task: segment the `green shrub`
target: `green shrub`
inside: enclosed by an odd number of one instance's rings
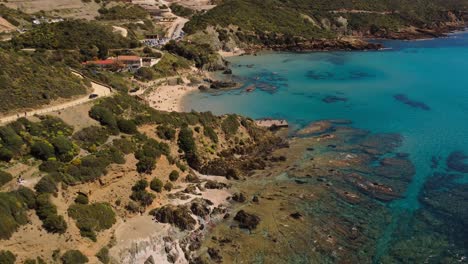
[[[163,183],[160,179],[156,178],[155,178],[151,181],[150,186],[150,188],[154,191],[158,192],[158,193],[162,192],[163,184]]]
[[[47,160],[55,156],[55,152],[54,148],[49,142],[43,141],[36,141],[31,147],[31,153],[35,158],[43,160]]]
[[[51,173],[54,172],[60,172],[64,170],[65,164],[59,161],[51,160],[42,162],[39,168],[40,171]]]
[[[137,163],[136,166],[138,174],[139,173],[144,173],[151,174],[151,173],[156,167],[156,162],[154,158],[150,157],[141,157]]]
[[[83,264],[88,262],[89,261],[87,257],[82,253],[78,250],[68,250],[68,251],[64,253],[64,254],[61,258],[62,263],[65,264]]]
[[[10,162],[14,155],[12,151],[4,147],[0,147],[0,161]]]
[[[94,105],[96,106],[93,106],[89,113],[89,116],[94,119],[98,121],[101,125],[109,127],[110,130],[111,128],[111,131],[115,131],[119,128],[117,126],[117,122],[116,118],[112,112],[108,109],[98,105]]]
[[[6,250],[0,250],[0,263],[3,264],[14,264],[16,260],[16,259],[15,255],[11,252]]]
[[[56,181],[49,175],[45,175],[47,176],[43,176],[35,186],[35,190],[39,193],[56,193],[58,190]]]
[[[101,263],[108,264],[110,261],[109,253],[109,249],[107,247],[103,247],[96,255],[96,256]]]
[[[187,126],[186,126],[181,129],[181,130],[178,137],[178,144],[179,148],[185,152],[187,154],[192,154],[196,153],[196,149],[197,150],[195,141],[193,137],[193,133],[191,129]]]
[[[176,135],[176,130],[168,126],[165,125],[161,125],[157,127],[157,134],[159,138],[166,140],[174,140]]]
[[[218,136],[214,129],[210,126],[206,126],[205,128],[204,126],[204,135],[208,137],[213,143],[218,143],[219,139],[218,140]]]
[[[0,193],[0,239],[6,239],[10,238],[12,234],[16,231],[19,226],[26,224],[28,219],[26,214],[27,206],[18,199],[14,193]]]
[[[167,191],[171,191],[173,187],[173,184],[170,182],[166,182],[165,186],[164,184],[164,189]]]
[[[68,212],[71,217],[76,220],[77,227],[79,228],[82,236],[87,237],[96,242],[95,232],[97,232],[111,228],[115,224],[116,220],[115,214],[111,206],[107,203],[94,203],[92,204],[74,204],[69,207]]]
[[[137,133],[137,127],[134,121],[133,120],[119,119],[118,119],[117,123],[119,130],[123,133],[129,134],[133,134]]]
[[[146,189],[148,186],[148,182],[145,180],[139,180],[132,188],[132,193],[130,197],[132,200],[137,201],[143,206],[147,206],[151,204],[153,201],[155,197],[154,195],[146,191]]]
[[[173,170],[169,175],[170,182],[171,181],[177,181],[177,180],[179,177],[179,172],[175,170]]]
[[[5,127],[0,127],[0,144],[4,147],[5,147],[14,153],[19,153],[22,149],[22,145],[23,147],[24,143],[21,137],[9,126],[3,126]]]
[[[113,144],[114,146],[125,154],[129,154],[135,151],[135,147],[134,143],[127,139],[121,138],[122,139],[117,139],[113,140]]]
[[[67,225],[63,217],[57,214],[57,209],[55,205],[51,203],[49,194],[45,193],[37,196],[36,203],[36,213],[43,223],[43,226],[48,232],[53,233],[64,234],[67,228]]]
[[[222,121],[221,126],[221,127],[223,131],[226,135],[228,137],[230,137],[236,134],[240,125],[240,124],[236,115],[229,115]]]
[[[44,219],[43,222],[43,226],[48,232],[61,234],[65,233],[66,229],[67,229],[67,225],[62,215],[50,215],[50,216]]]
[[[109,133],[107,129],[97,126],[91,126],[82,129],[74,134],[73,137],[81,147],[85,149],[90,150],[105,143],[109,137]]]
[[[171,10],[175,15],[183,17],[190,17],[194,14],[194,10],[191,9],[183,6],[176,3],[174,3],[170,5]]]
[[[141,67],[143,68],[139,68],[135,73],[135,77],[139,80],[144,81],[149,81],[154,79],[154,72],[152,69],[145,67]]]
[[[13,195],[24,205],[28,208],[31,209],[35,209],[36,207],[36,194],[30,189],[26,187],[22,186],[21,186],[15,191],[10,193]]]
[[[0,170],[0,187],[1,187],[13,179],[13,177],[10,173]]]
[[[79,193],[75,199],[75,203],[80,204],[81,204],[85,205],[89,203],[89,197],[82,193]]]
[[[71,161],[78,153],[79,149],[66,137],[64,136],[58,136],[51,140],[51,142],[54,147],[56,156],[60,161],[67,162]]]

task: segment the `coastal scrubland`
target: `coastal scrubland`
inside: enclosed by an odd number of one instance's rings
[[[70,98],[74,96],[86,94],[90,84],[72,74],[68,68],[62,64],[51,65],[45,60],[39,56],[32,56],[24,53],[0,49],[0,58],[2,61],[2,67],[0,67],[0,97],[2,101],[0,108],[0,112],[4,113],[17,111],[26,108],[30,109],[44,105],[61,98]]]

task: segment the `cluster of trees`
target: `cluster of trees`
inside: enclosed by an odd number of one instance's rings
[[[72,218],[76,220],[77,226],[80,230],[80,234],[84,237],[89,237],[92,241],[96,241],[96,232],[97,232],[111,228],[115,224],[116,220],[115,214],[111,206],[107,203],[95,203],[91,204],[75,203],[68,208],[68,213]]]
[[[221,126],[221,127],[223,131],[226,135],[228,137],[230,137],[236,134],[239,128],[240,124],[236,115],[227,115],[227,117],[222,121]]]
[[[195,11],[189,8],[188,8],[176,3],[174,3],[170,5],[170,8],[171,10],[175,15],[188,18],[195,14]]]
[[[201,68],[214,62],[218,61],[218,56],[217,54],[210,45],[205,43],[201,44],[197,44],[186,42],[175,42],[174,40],[170,40],[164,47],[164,49],[172,53],[192,61],[194,61],[196,67]]]
[[[139,202],[141,206],[145,207],[151,205],[155,197],[155,195],[147,191],[146,189],[148,186],[148,182],[145,180],[138,180],[132,188],[132,193],[130,197],[133,200]]]

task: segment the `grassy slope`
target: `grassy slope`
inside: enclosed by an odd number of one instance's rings
[[[27,55],[21,55],[17,53],[0,49],[0,59],[2,62],[2,67],[0,67],[0,97],[2,104],[0,104],[0,112],[12,111],[24,108],[33,108],[48,103],[52,100],[59,98],[67,98],[77,95],[86,93],[86,88],[79,78],[71,74],[67,67],[59,66],[51,66],[44,62],[41,62],[40,58],[34,58]]]

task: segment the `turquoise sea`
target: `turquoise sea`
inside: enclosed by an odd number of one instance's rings
[[[235,113],[255,118],[269,117],[286,119],[293,125],[293,129],[302,127],[313,121],[328,119],[347,119],[353,121],[353,126],[379,133],[399,133],[405,138],[399,152],[408,153],[416,169],[416,174],[410,184],[405,197],[387,204],[393,215],[392,224],[384,228],[385,232],[376,244],[379,254],[384,254],[397,226],[406,218],[421,207],[418,198],[426,180],[437,171],[447,171],[445,159],[454,151],[468,152],[468,32],[453,34],[446,38],[416,41],[383,41],[386,49],[381,51],[293,53],[268,53],[230,58],[234,76],[245,84],[241,89],[219,92],[193,93],[185,98],[185,109],[200,111],[211,111],[216,114]],[[468,174],[463,172],[457,180],[460,184],[468,183]],[[436,169],[431,165],[434,160],[440,160],[440,166]],[[246,92],[245,87],[257,87],[253,92]]]

